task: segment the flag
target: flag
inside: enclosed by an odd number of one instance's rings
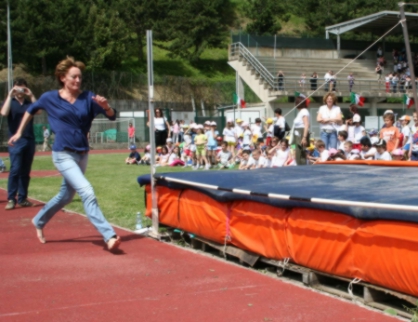
[[[307,97],[303,94],[299,92],[295,92],[295,97],[299,97],[304,98],[306,102],[306,106],[309,106],[310,102],[310,99],[309,98],[305,98]]]
[[[404,94],[403,100],[404,104],[408,107],[406,108],[410,108],[413,104],[414,106],[414,99],[409,97],[407,94]]]
[[[242,108],[245,108],[246,107],[246,103],[244,99],[240,98],[235,92],[234,94],[234,104],[238,105]]]
[[[358,105],[359,106],[364,106],[364,104],[365,98],[361,96],[358,94],[351,92],[351,103],[354,104]]]

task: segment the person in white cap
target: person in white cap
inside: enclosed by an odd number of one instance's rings
[[[348,140],[352,142],[353,144],[353,149],[361,150],[361,146],[360,141],[362,137],[366,135],[365,129],[364,128],[361,124],[361,117],[359,114],[355,114],[352,119],[352,125],[348,125]]]
[[[167,138],[166,142],[166,146],[170,154],[171,154],[174,147],[173,140],[171,138]]]
[[[207,137],[207,158],[209,166],[210,167],[214,166],[216,163],[216,157],[217,143],[216,139],[219,134],[217,130],[217,126],[216,122],[213,121],[208,123],[208,125],[205,129],[205,134]]]
[[[195,141],[196,149],[196,157],[197,161],[196,165],[193,169],[195,170],[199,168],[199,164],[202,169],[204,163],[207,171],[210,167],[206,158],[206,151],[207,137],[204,132],[204,126],[200,124],[197,127],[196,135],[194,141]]]
[[[232,119],[227,119],[227,123],[225,129],[224,127],[223,133],[224,141],[228,143],[228,150],[232,154],[232,158],[234,161],[235,157],[235,151],[236,139],[235,132],[233,126],[234,126],[233,123],[234,123]]]
[[[242,126],[243,120],[242,120],[238,118],[239,119],[236,119],[234,130],[235,132],[235,137],[238,138],[243,134],[243,130]]]

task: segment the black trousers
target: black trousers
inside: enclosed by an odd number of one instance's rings
[[[156,146],[161,146],[161,147],[166,145],[166,142],[168,134],[167,130],[161,131],[156,130],[155,132],[155,136]]]

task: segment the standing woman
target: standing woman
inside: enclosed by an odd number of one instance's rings
[[[170,125],[166,119],[163,115],[161,109],[157,108],[156,108],[154,112],[154,116],[155,138],[155,142],[156,146],[164,146],[168,137],[172,137],[169,135],[171,134],[170,129]],[[146,125],[149,126],[149,120]]]
[[[339,106],[336,106],[337,101],[337,97],[334,93],[330,92],[325,94],[323,98],[324,105],[320,107],[317,116],[317,122],[320,123],[320,136],[321,140],[325,142],[326,148],[328,150],[332,148],[337,149],[337,127],[342,121],[341,114],[341,110]]]
[[[63,181],[59,193],[48,202],[39,212],[32,221],[36,228],[38,238],[42,244],[46,242],[43,233],[43,228],[59,210],[72,201],[75,191],[79,194],[83,203],[85,211],[89,220],[102,235],[109,250],[117,249],[121,241],[103,215],[99,207],[93,188],[84,175],[87,166],[89,146],[87,136],[94,118],[99,114],[104,114],[109,120],[116,120],[116,111],[109,106],[106,98],[96,95],[89,91],[81,91],[82,71],[86,68],[83,63],[75,60],[70,56],[58,63],[55,70],[55,76],[61,87],[60,91],[55,90],[44,93],[37,102],[33,103],[27,110],[16,134],[9,139],[9,145],[13,146],[21,137],[24,130],[38,110],[45,110],[48,115],[48,119],[52,132],[56,134],[52,149],[52,157],[54,165],[63,177]]]
[[[298,113],[294,121],[292,143],[296,145],[295,153],[295,157],[297,165],[307,165],[306,153],[306,149],[310,142],[309,133],[309,128],[310,124],[309,122],[310,114],[308,110],[308,105],[306,100],[304,96],[300,96],[295,98],[295,103]]]

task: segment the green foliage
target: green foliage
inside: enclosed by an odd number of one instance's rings
[[[174,55],[185,58],[196,62],[206,48],[214,48],[223,46],[228,33],[229,27],[233,24],[235,17],[234,8],[230,0],[214,0],[210,1],[204,0],[167,0],[161,2],[167,13],[166,19],[157,22],[156,26],[162,40],[172,41],[167,48]]]
[[[47,0],[16,0],[11,7],[12,12],[13,52],[15,63],[22,63],[31,70],[46,73],[52,70],[57,62],[69,54],[87,63],[87,68],[118,70],[133,56],[138,58],[138,64],[145,65],[144,53],[146,29],[154,30],[154,39],[166,41],[171,54],[192,61],[198,61],[205,49],[225,47],[229,28],[233,25],[236,16],[232,0],[157,0],[153,1],[137,0],[88,0],[84,1],[70,0],[51,1]],[[0,41],[0,48],[5,49],[6,43]]]
[[[285,14],[286,12],[283,2],[272,0],[249,0],[249,4],[246,8],[246,13],[248,18],[252,20],[247,26],[247,33],[254,33],[259,35],[270,34],[276,34],[282,28],[279,19],[280,16]],[[289,19],[291,16],[285,16]]]
[[[410,313],[412,315],[411,320],[411,322],[418,322],[418,300],[416,303],[416,307],[410,308],[406,306],[403,307],[408,311],[406,312]]]

